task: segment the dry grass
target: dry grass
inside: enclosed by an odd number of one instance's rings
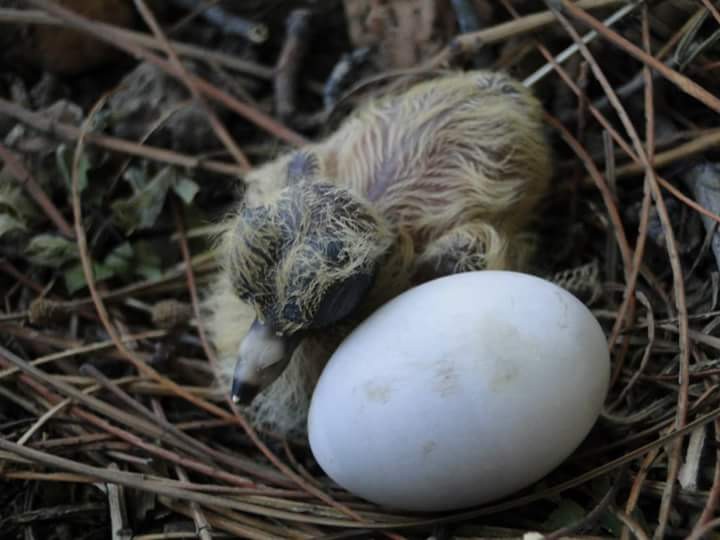
[[[0,99],[0,112],[71,147],[66,197],[51,196],[41,178],[45,165],[7,144],[0,145],[6,175],[24,189],[43,218],[32,224],[33,234],[54,233],[75,244],[88,292],[67,293],[58,268],[41,267],[9,247],[0,253],[0,290],[4,290],[0,334],[0,536],[10,538],[109,538],[187,538],[500,538],[540,531],[548,537],[709,538],[720,523],[715,517],[720,497],[720,350],[718,297],[720,293],[719,168],[709,165],[717,158],[719,98],[708,89],[718,88],[718,50],[710,38],[718,32],[720,16],[710,1],[699,2],[681,19],[664,19],[658,5],[629,7],[611,27],[602,20],[624,6],[618,1],[551,2],[534,13],[506,0],[497,5],[491,23],[480,31],[454,37],[426,65],[397,72],[407,76],[440,67],[465,66],[482,47],[498,47],[496,65],[531,80],[544,102],[558,162],[555,183],[540,226],[543,242],[537,270],[556,273],[594,262],[599,270],[591,306],[606,330],[613,363],[612,385],[602,415],[591,435],[567,462],[538,484],[504,501],[458,513],[416,516],[391,513],[349,495],[321,474],[304,441],[288,441],[252,429],[232,402],[211,388],[208,364],[214,361],[197,304],[215,264],[195,207],[169,196],[165,221],[143,234],[165,240],[174,256],[161,275],[141,279],[98,279],[95,260],[103,249],[97,213],[110,213],[110,197],[88,203],[83,193],[88,155],[112,156],[111,178],[119,178],[132,161],[183,170],[204,180],[200,194],[219,190],[224,202],[233,195],[220,175],[240,175],[279,144],[299,145],[318,132],[300,135],[267,112],[273,90],[265,85],[256,98],[240,99],[238,89],[222,88],[180,63],[189,56],[224,73],[266,81],[274,71],[253,60],[236,61],[224,53],[177,40],[164,30],[143,0],[135,2],[153,35],[127,31],[79,17],[47,0],[30,0],[39,11],[0,10],[0,21],[66,26],[92,33],[177,78],[203,110],[222,147],[211,155],[201,156],[102,133],[102,114],[114,89],[96,92],[80,126],[35,111],[18,99]],[[193,318],[159,329],[150,317],[155,304],[171,297],[187,303]],[[246,122],[245,138],[237,138],[217,111],[231,111]],[[302,81],[310,113],[318,85]],[[395,79],[389,73],[371,73],[368,80]],[[555,56],[572,46],[562,63]],[[327,119],[327,110],[307,117]]]

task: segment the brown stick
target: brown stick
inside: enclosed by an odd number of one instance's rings
[[[311,14],[309,9],[295,9],[289,14],[287,22],[287,36],[275,68],[274,86],[276,110],[281,119],[287,120],[296,112],[296,92],[298,72],[307,49],[310,30],[310,22]]]
[[[562,5],[569,14],[588,25],[624,51],[657,71],[684,92],[698,100],[717,113],[720,113],[720,99],[687,77],[674,70],[644,51],[616,32],[608,28],[577,5],[567,0],[562,0]]]
[[[241,167],[247,170],[251,168],[250,162],[237,145],[223,124],[201,94],[167,38],[161,29],[154,16],[143,0],[134,0],[136,8],[162,45],[170,60],[171,65],[177,70],[178,78],[183,82],[206,115],[211,126],[219,139]]]
[[[116,32],[100,28],[92,21],[60,6],[48,0],[26,0],[33,5],[42,8],[66,22],[70,26],[85,32],[128,53],[151,63],[159,67],[164,71],[176,77],[180,75],[176,67],[169,62],[129,41]],[[202,93],[214,100],[219,102],[271,134],[293,145],[302,145],[306,143],[306,139],[278,122],[258,109],[240,101],[199,77],[191,75],[190,79]]]
[[[49,198],[41,187],[22,163],[8,148],[0,143],[0,157],[5,163],[11,173],[16,179],[26,190],[35,201],[44,211],[48,217],[55,225],[63,235],[69,238],[74,238],[74,233],[72,228]]]
[[[178,53],[185,57],[204,61],[208,63],[214,63],[225,68],[266,80],[271,80],[273,73],[272,68],[265,66],[227,54],[176,41],[170,41],[172,45]],[[0,10],[0,23],[62,26],[63,22],[59,19],[39,10],[25,10],[5,8]],[[141,46],[156,50],[162,50],[162,45],[152,35],[97,21],[96,25],[102,29],[116,33]]]
[[[427,63],[426,68],[436,68],[444,64],[457,54],[463,54],[472,52],[483,46],[499,42],[514,36],[523,34],[538,30],[553,23],[555,18],[550,11],[544,11],[515,19],[511,21],[478,31],[459,35],[443,50]],[[623,0],[579,0],[578,4],[586,9],[596,9],[622,3]]]
[[[88,142],[111,150],[187,168],[197,168],[233,176],[242,176],[246,172],[244,168],[230,163],[203,159],[189,156],[165,149],[135,143],[111,136],[89,133],[85,136]],[[28,110],[12,102],[0,98],[0,113],[10,116],[41,131],[57,135],[69,140],[77,140],[81,132],[80,128],[69,124],[56,122],[39,113]]]

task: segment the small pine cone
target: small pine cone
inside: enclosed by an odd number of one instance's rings
[[[191,320],[193,314],[191,305],[173,299],[161,301],[155,304],[152,311],[152,319],[154,324],[161,329],[170,330],[177,327],[185,325]]]
[[[66,311],[61,303],[53,301],[43,297],[38,297],[29,305],[28,316],[29,322],[34,325],[41,326],[47,326],[61,321],[66,314]]]

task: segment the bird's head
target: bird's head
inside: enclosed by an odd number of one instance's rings
[[[328,327],[348,317],[362,301],[371,286],[381,260],[390,248],[394,238],[390,228],[369,204],[347,190],[319,180],[299,180],[283,189],[275,199],[263,206],[241,208],[226,247],[227,267],[233,288],[240,299],[254,306],[257,317],[239,348],[232,390],[236,402],[248,403],[282,373],[299,341],[306,332]]]

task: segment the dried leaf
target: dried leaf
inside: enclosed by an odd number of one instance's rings
[[[48,234],[41,234],[32,238],[27,247],[25,253],[31,262],[40,266],[53,267],[59,267],[68,262],[77,260],[79,257],[77,246],[74,242],[60,236]]]

